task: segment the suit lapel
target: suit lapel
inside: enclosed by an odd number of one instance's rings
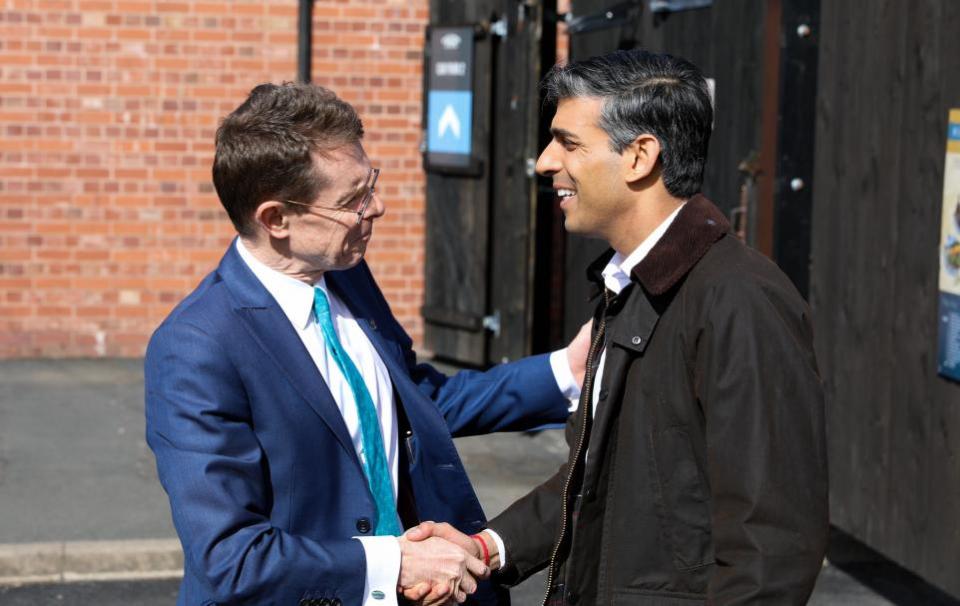
[[[327,285],[348,308],[374,347],[390,373],[392,382],[396,383],[396,365],[390,362],[396,362],[397,356],[401,353],[396,343],[383,337],[382,333],[378,324],[372,303],[367,297],[361,296],[351,288],[350,282],[344,271],[326,273],[326,279]]]
[[[326,424],[348,454],[360,464],[341,413],[326,384],[301,340],[280,307],[242,260],[232,244],[220,265],[218,272],[234,296],[235,304],[234,308],[241,322],[261,348],[266,357],[272,360],[280,372]]]
[[[401,346],[388,336],[387,325],[392,322],[391,318],[378,317],[375,304],[378,299],[373,293],[364,293],[365,281],[351,279],[354,274],[347,272],[331,272],[326,275],[327,285],[348,307],[376,350],[387,370],[394,389],[397,408],[402,408],[415,434],[420,433],[424,435],[450,435],[445,421],[436,406],[428,403],[412,381],[406,364]],[[450,448],[454,449],[451,441]]]

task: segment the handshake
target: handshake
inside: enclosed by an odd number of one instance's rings
[[[408,600],[424,606],[430,606],[464,602],[468,596],[476,591],[478,581],[490,577],[491,569],[499,566],[499,556],[495,543],[488,533],[471,537],[460,532],[447,523],[424,522],[398,537],[401,554],[401,563],[398,584],[398,593]]]

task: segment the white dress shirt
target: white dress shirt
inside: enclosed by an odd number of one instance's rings
[[[313,313],[314,286],[323,290],[328,297],[333,324],[342,346],[359,371],[371,395],[379,417],[384,446],[392,479],[394,499],[398,489],[398,431],[393,386],[383,361],[349,309],[335,294],[329,291],[323,277],[313,286],[272,269],[254,257],[238,238],[235,246],[241,258],[276,301],[293,326],[327,385],[342,415],[355,449],[361,462],[365,461],[358,411],[352,389],[325,345],[322,333]],[[367,563],[364,606],[396,606],[401,557],[398,539],[388,536],[354,537],[362,543]],[[566,350],[560,350],[550,355],[550,364],[562,393],[568,397],[578,397],[580,388],[575,382],[566,359]],[[384,596],[380,600],[371,596],[375,592]]]

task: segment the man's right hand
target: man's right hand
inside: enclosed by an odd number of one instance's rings
[[[466,600],[466,596],[476,591],[478,579],[489,577],[489,570],[480,560],[449,541],[436,536],[417,541],[413,541],[401,535],[398,539],[401,552],[401,565],[398,583],[399,589],[407,598],[427,605],[447,603],[452,600],[461,603]]]

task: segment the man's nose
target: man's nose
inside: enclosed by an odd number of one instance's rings
[[[385,205],[378,191],[374,191],[372,198],[365,213],[365,218],[375,219],[385,215]]]
[[[562,168],[557,155],[554,153],[556,142],[552,140],[542,152],[539,157],[536,164],[536,172],[542,176],[551,176],[556,173]]]

